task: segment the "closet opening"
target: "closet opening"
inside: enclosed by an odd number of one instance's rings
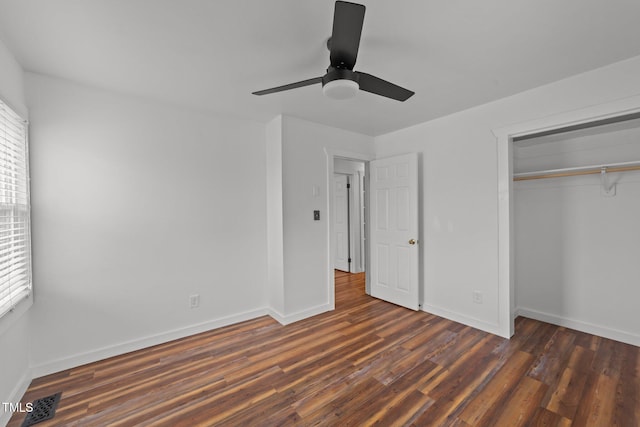
[[[640,144],[640,112],[528,134],[512,138],[512,173],[511,203],[513,263],[512,267],[514,316],[520,315],[640,346],[640,326],[637,321],[637,302],[640,298],[640,261]]]

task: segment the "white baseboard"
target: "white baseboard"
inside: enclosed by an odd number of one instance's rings
[[[16,403],[20,402],[32,380],[32,373],[30,369],[29,369],[23,373],[23,374],[11,393],[8,400],[5,402]],[[0,407],[0,426],[6,426],[10,420],[13,414],[12,412],[4,410],[4,407]]]
[[[442,317],[489,333],[506,338],[510,338],[508,336],[504,336],[501,332],[499,324],[488,322],[454,312],[435,306],[427,304],[422,304],[422,311]]]
[[[307,309],[285,315],[271,308],[261,308],[181,328],[105,347],[32,366],[31,375],[35,378],[105,359],[111,357],[138,350],[225,326],[256,318],[265,315],[269,315],[281,324],[286,325],[333,309],[329,304],[323,304]]]
[[[567,318],[549,313],[539,311],[522,307],[518,307],[515,311],[514,317],[520,316],[537,320],[595,335],[633,345],[640,346],[640,335],[635,334],[628,332],[593,324],[588,322]]]
[[[32,375],[35,378],[101,360],[133,351],[156,345],[203,332],[270,314],[270,310],[266,308],[262,308],[254,310],[248,311],[233,315],[211,320],[198,324],[188,326],[126,342],[59,359],[46,362],[38,365],[32,366]]]
[[[286,315],[283,314],[276,310],[272,309],[268,309],[268,314],[282,325],[287,325],[322,313],[333,310],[333,307],[329,304],[324,304],[317,306],[313,307]]]

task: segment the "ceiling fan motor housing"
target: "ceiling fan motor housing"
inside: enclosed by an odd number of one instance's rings
[[[359,89],[359,75],[351,70],[345,69],[341,69],[330,67],[322,78],[323,94],[331,98],[340,100],[355,97]]]

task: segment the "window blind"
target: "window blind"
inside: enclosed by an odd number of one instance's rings
[[[30,294],[32,286],[31,271],[30,218],[29,184],[27,134],[27,123],[5,104],[0,99],[0,317],[13,309],[19,301],[25,298]]]

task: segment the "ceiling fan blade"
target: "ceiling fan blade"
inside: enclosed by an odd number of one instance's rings
[[[330,62],[332,67],[353,70],[358,53],[365,11],[365,6],[358,4],[341,1],[336,1],[335,5],[333,27],[332,34],[330,40]]]
[[[313,78],[301,81],[264,90],[254,92],[251,94],[258,95],[265,95],[288,90],[298,88],[315,84],[322,82],[322,77]]]
[[[369,74],[360,72],[356,72],[359,77],[359,88],[364,91],[400,101],[405,101],[412,96],[414,92],[406,89],[394,84]]]

